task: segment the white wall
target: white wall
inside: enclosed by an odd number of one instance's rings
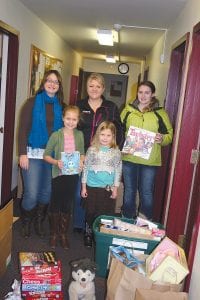
[[[121,75],[118,71],[118,64],[120,63],[108,63],[104,61],[91,59],[83,59],[83,67],[84,71],[93,72],[106,73],[110,74],[114,74]],[[129,71],[127,75],[128,75],[128,80],[127,95],[126,100],[127,102],[134,99],[136,90],[136,87],[138,79],[138,75],[141,71],[141,66],[142,65],[138,64],[129,63]]]
[[[69,96],[70,80],[72,74],[78,75],[78,70],[82,63],[82,59],[80,55],[72,50],[63,40],[44,23],[24,6],[22,3],[15,0],[0,0],[0,20],[17,30],[19,33],[19,57],[17,86],[16,105],[16,124],[17,124],[19,109],[23,101],[27,98],[28,92],[29,69],[30,65],[30,56],[31,44],[32,44],[51,55],[62,60],[63,62],[63,70],[62,74],[63,80],[65,98],[67,101]],[[17,168],[16,145],[14,145],[13,164],[13,168],[12,189],[17,185]]]

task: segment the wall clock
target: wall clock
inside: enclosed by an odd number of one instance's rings
[[[126,63],[121,63],[118,65],[118,69],[119,73],[123,74],[127,74],[129,71],[129,65]]]

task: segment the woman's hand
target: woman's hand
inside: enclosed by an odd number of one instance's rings
[[[29,157],[28,159],[27,155],[20,155],[19,160],[19,164],[22,169],[28,170],[29,166]]]
[[[163,135],[159,133],[156,133],[155,140],[156,143],[162,143],[163,139]]]

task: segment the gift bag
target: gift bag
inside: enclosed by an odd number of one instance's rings
[[[188,300],[188,294],[183,292],[171,292],[173,291],[162,292],[154,290],[138,289],[136,289],[135,300],[172,300]]]
[[[166,291],[178,292],[182,289],[182,285],[174,284],[166,284],[152,281],[138,272],[131,269],[126,266],[121,262],[115,258],[112,258],[112,260],[108,278],[107,283],[107,293],[106,300],[120,300],[124,299],[129,300],[135,300],[136,289],[140,289],[153,290],[161,292],[168,292]]]

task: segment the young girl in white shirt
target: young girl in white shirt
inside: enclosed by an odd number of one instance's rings
[[[86,233],[84,237],[84,242],[85,246],[90,247],[92,246],[92,232],[91,227],[94,220],[98,215],[104,214],[113,215],[115,210],[115,205],[119,184],[120,186],[122,168],[121,153],[116,143],[116,129],[114,124],[109,121],[104,121],[99,126],[94,137],[91,145],[87,151],[82,176],[82,186],[81,195],[83,199],[83,203],[86,210]]]

